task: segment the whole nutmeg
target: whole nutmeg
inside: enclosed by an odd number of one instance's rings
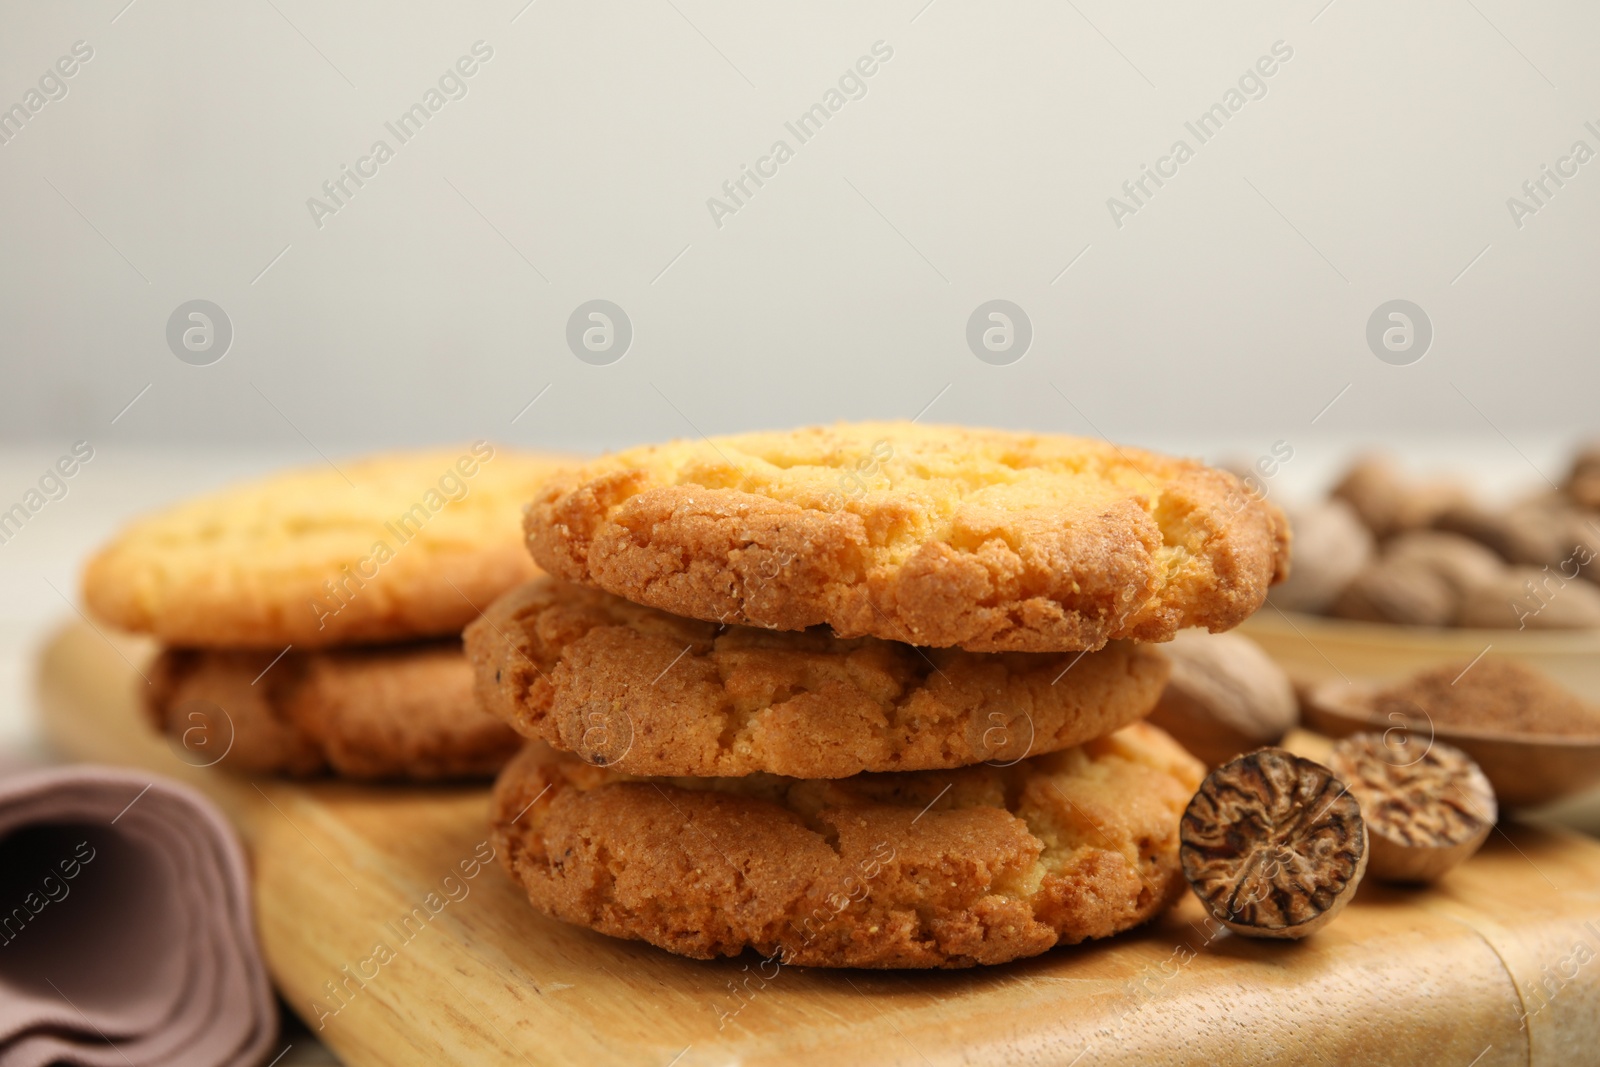
[[[1460,596],[1452,586],[1435,568],[1414,559],[1381,559],[1366,566],[1331,605],[1330,615],[1362,621],[1422,626],[1446,626],[1454,621],[1458,613]]]
[[[1374,455],[1359,457],[1330,493],[1333,498],[1346,500],[1373,534],[1381,539],[1406,530],[1422,528],[1431,525],[1437,516],[1453,507],[1469,503],[1470,497],[1466,489],[1457,483],[1444,480],[1420,481],[1406,478],[1388,457]]]
[[[1566,527],[1571,550],[1556,566],[1564,572],[1569,572],[1572,566],[1576,565],[1582,575],[1590,581],[1600,583],[1600,514],[1574,510],[1567,513]]]
[[[1535,506],[1521,505],[1493,508],[1473,503],[1451,508],[1439,515],[1433,523],[1436,529],[1470,538],[1494,552],[1505,561],[1513,563],[1544,563],[1562,539],[1548,521],[1547,509]]]
[[[1543,567],[1547,566],[1564,576],[1570,576],[1575,573],[1593,582],[1600,582],[1600,515],[1569,508],[1555,508],[1547,512],[1550,525],[1556,530],[1556,540],[1543,559],[1527,561],[1532,565]]]
[[[1600,443],[1590,443],[1579,450],[1575,456],[1572,467],[1563,485],[1563,490],[1572,501],[1582,508],[1600,511]]]
[[[1564,497],[1547,493],[1519,501],[1500,509],[1475,507],[1453,509],[1440,516],[1435,525],[1439,528],[1469,536],[1490,548],[1511,563],[1560,569],[1568,575],[1581,572],[1592,578],[1598,573],[1592,563],[1600,554],[1600,518],[1573,507]]]
[[[1415,562],[1434,571],[1460,596],[1501,576],[1506,566],[1493,551],[1467,537],[1439,530],[1416,530],[1396,536],[1384,548],[1383,559],[1387,561]]]
[[[1514,567],[1509,569],[1499,578],[1475,589],[1463,599],[1457,621],[1463,627],[1543,630],[1600,628],[1600,588],[1581,578],[1566,578],[1553,568]]]
[[[1505,509],[1489,507],[1476,502],[1470,502],[1446,509],[1434,519],[1433,528],[1466,537],[1488,548],[1504,560],[1511,561],[1511,537]]]
[[[1329,499],[1306,505],[1286,508],[1294,540],[1293,566],[1287,579],[1274,588],[1272,602],[1283,610],[1323,613],[1374,555],[1374,537],[1348,503],[1338,499]]]
[[[1170,679],[1148,720],[1173,736],[1195,756],[1212,766],[1278,740],[1298,722],[1298,703],[1288,675],[1253,641],[1239,634],[1185,630],[1161,648],[1172,665]]]
[[[1465,595],[1502,577],[1506,568],[1494,552],[1462,535],[1438,530],[1415,530],[1396,535],[1386,544],[1378,561],[1365,567],[1335,600],[1330,612],[1337,616],[1368,621],[1424,626],[1448,626],[1456,621]]]
[[[1434,881],[1475,853],[1486,839],[1497,818],[1497,803],[1491,784],[1476,763],[1460,750],[1435,740],[1418,754],[1418,743],[1391,744],[1387,734],[1360,733],[1336,742],[1326,758],[1329,769],[1346,783],[1360,804],[1369,835],[1368,875],[1384,881],[1411,883]]]
[[[1348,904],[1361,880],[1368,861],[1368,833],[1357,801],[1328,768],[1279,748],[1265,748],[1235,759],[1209,773],[1180,822],[1180,859],[1187,881],[1212,917],[1237,933],[1264,938],[1302,938],[1326,925]]]

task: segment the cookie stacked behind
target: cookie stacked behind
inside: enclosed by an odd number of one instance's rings
[[[550,575],[504,596],[465,635],[483,705],[535,741],[504,770],[497,784],[494,817],[499,853],[539,909],[566,920],[703,959],[753,948],[783,962],[825,966],[948,967],[1001,962],[1129,928],[1155,914],[1181,891],[1176,828],[1202,767],[1160,731],[1142,723],[1166,679],[1165,658],[1136,641],[1164,640],[1185,625],[1227,629],[1252,612],[1287,566],[1287,531],[1277,511],[1249,497],[1229,473],[1087,440],[897,423],[747,435],[632,450],[556,476],[535,497],[524,522],[532,555]]]
[[[165,647],[146,673],[143,700],[153,722],[190,763],[254,772],[420,780],[494,774],[519,747],[517,735],[474,704],[471,671],[460,650],[459,630],[496,596],[539,573],[516,536],[515,519],[526,499],[562,460],[504,450],[482,441],[461,449],[403,453],[285,473],[187,501],[131,524],[88,563],[82,584],[89,611],[111,626],[156,637]]]

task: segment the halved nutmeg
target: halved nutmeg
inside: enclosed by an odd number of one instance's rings
[[[1435,880],[1476,852],[1486,839],[1497,817],[1497,802],[1491,785],[1477,764],[1461,750],[1434,740],[1419,756],[1416,744],[1390,745],[1380,733],[1360,733],[1336,742],[1328,755],[1328,765],[1358,799],[1370,836],[1370,872],[1374,878],[1396,882],[1427,882]]]
[[[1328,767],[1269,746],[1239,757],[1210,772],[1187,808],[1180,825],[1180,858],[1186,878],[1213,918],[1238,933],[1255,937],[1300,939],[1327,924],[1352,898],[1368,863],[1367,832],[1357,801]]]

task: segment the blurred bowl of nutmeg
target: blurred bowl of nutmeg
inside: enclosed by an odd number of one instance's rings
[[[1526,663],[1584,698],[1600,701],[1600,444],[1577,451],[1562,482],[1499,502],[1487,502],[1463,480],[1411,476],[1392,457],[1359,456],[1321,501],[1283,505],[1295,536],[1291,574],[1243,629],[1300,683],[1349,678],[1392,679],[1441,663],[1469,659],[1487,651]]]

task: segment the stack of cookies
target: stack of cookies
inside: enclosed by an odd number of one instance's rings
[[[527,498],[563,461],[515,453],[481,441],[455,450],[398,454],[287,473],[193,499],[132,524],[94,557],[84,573],[84,601],[99,620],[123,630],[155,636],[164,648],[144,671],[143,704],[186,762],[247,772],[415,780],[493,775],[518,748],[521,739],[473,701],[472,673],[460,649],[459,630],[498,595],[539,574],[517,536],[515,519]]]
[[[1288,528],[1276,510],[1246,493],[1234,476],[1193,463],[1076,438],[891,423],[716,438],[631,450],[555,476],[526,510],[527,547],[547,574],[501,597],[464,635],[482,706],[534,741],[501,772],[492,806],[497,852],[539,910],[567,921],[703,959],[752,949],[786,964],[862,967],[954,967],[1001,962],[1134,927],[1181,894],[1177,824],[1203,767],[1143,717],[1159,698],[1168,664],[1151,645],[1190,625],[1226,630],[1254,611],[1287,568]]]

